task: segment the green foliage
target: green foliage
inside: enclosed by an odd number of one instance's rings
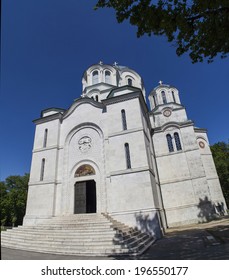
[[[25,174],[24,176],[9,176],[4,182],[0,182],[0,206],[1,214],[0,212],[1,222],[1,226],[12,226],[21,225],[24,217],[25,213],[27,194],[28,188],[29,174]]]
[[[149,0],[98,0],[95,9],[107,7],[115,9],[117,21],[120,23],[125,20],[129,19],[131,25],[137,26],[137,36],[139,37],[145,34],[149,35],[165,35],[169,42],[173,42],[177,48],[176,52],[178,56],[188,52],[193,63],[200,62],[207,58],[208,62],[212,62],[214,57],[221,54],[221,58],[225,58],[229,50],[229,0],[170,0],[159,0],[155,1]]]
[[[212,148],[211,149],[215,164],[219,178],[224,195],[225,199],[227,203],[228,209],[229,207],[229,144],[227,144],[224,142],[219,142],[210,147]]]

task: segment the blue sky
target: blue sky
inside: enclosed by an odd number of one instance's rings
[[[2,0],[2,23],[1,94],[0,98],[1,110],[1,133],[0,142],[1,152],[0,179],[4,180],[9,175],[23,174],[30,171],[31,159],[35,125],[31,122],[40,116],[41,110],[51,107],[67,108],[72,104],[73,100],[81,95],[82,88],[81,81],[83,72],[92,64],[97,63],[101,60],[107,64],[112,64],[116,61],[121,65],[126,65],[138,72],[143,78],[147,93],[157,85],[159,80],[177,87],[180,92],[180,98],[187,111],[189,119],[193,120],[197,127],[207,128],[209,139],[211,144],[221,141],[228,141],[228,114],[229,94],[228,89],[229,59],[217,59],[211,64],[204,63],[192,64],[188,56],[176,57],[175,48],[162,37],[148,37],[136,38],[136,27],[130,26],[128,22],[117,24],[113,10],[108,9],[92,10],[97,0],[6,0]]]

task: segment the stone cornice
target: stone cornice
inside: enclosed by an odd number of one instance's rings
[[[122,170],[114,171],[110,172],[110,173],[107,177],[117,176],[130,174],[140,172],[150,172],[152,173],[151,169],[147,166],[139,168],[134,168]]]
[[[58,119],[61,121],[63,116],[62,113],[55,113],[57,114],[48,115],[48,116],[33,120],[33,121],[36,125],[39,124],[55,120],[59,120]]]
[[[43,152],[51,150],[56,150],[60,148],[56,145],[53,146],[46,147],[42,148],[44,147],[36,149],[35,149],[31,152],[35,153],[39,152]]]
[[[62,114],[67,110],[65,109],[53,107],[49,108],[48,108],[41,111],[41,118],[42,118],[44,114],[49,112],[50,111],[56,111],[56,113],[62,113]]]
[[[159,133],[166,130],[169,127],[175,127],[180,128],[184,127],[193,126],[193,122],[190,120],[189,120],[185,122],[170,122],[166,123],[163,125],[159,127],[154,128],[154,133]]]
[[[160,184],[163,189],[163,186],[169,184],[173,184],[180,183],[186,181],[191,181],[197,179],[205,178],[206,180],[206,176],[205,175],[203,176],[192,176],[188,175],[184,177],[176,178],[168,180],[162,180],[161,179]]]
[[[162,114],[161,110],[165,109],[167,107],[171,107],[169,108],[173,111],[177,111],[182,109],[186,109],[185,108],[184,106],[174,102],[169,102],[169,103],[158,105],[150,112],[148,113],[151,115],[155,115]],[[172,108],[171,105],[176,105],[177,108]]]
[[[173,157],[175,155],[185,153],[196,151],[200,150],[199,149],[198,146],[197,148],[185,149],[177,151],[176,150],[172,152],[161,153],[157,153],[156,156],[156,158],[163,157]]]
[[[208,130],[204,128],[200,128],[194,127],[194,131],[197,132],[199,132],[206,133],[207,131]]]
[[[117,87],[111,90],[107,97],[107,99],[115,97],[113,96],[115,92],[119,92],[123,90],[127,90],[126,89],[133,91],[131,92],[138,92],[142,90],[139,88],[127,85],[121,87]]]
[[[97,83],[96,85],[91,85],[84,88],[87,89],[86,93],[84,89],[85,94],[86,94],[94,90],[100,91],[98,88],[98,86],[102,85],[107,86],[107,89],[106,89],[102,91],[107,91],[109,89],[113,88],[117,88],[117,86],[103,82],[99,82],[101,83]]]
[[[133,89],[136,89],[136,91],[124,94],[118,96],[112,97],[105,99],[102,100],[102,103],[105,105],[109,105],[117,103],[122,102],[133,99],[138,98],[139,98],[140,102],[145,113],[149,112],[148,111],[148,108],[145,101],[142,93],[140,89],[138,88],[133,88],[132,86]],[[128,88],[128,86],[124,86],[126,87],[121,87],[123,88],[127,87]],[[130,89],[131,87],[129,87]]]
[[[110,134],[108,136],[105,140],[110,138],[112,137],[119,136],[132,133],[139,132],[143,132],[143,128],[141,127],[139,128],[137,128],[125,130],[118,132]]]
[[[35,186],[48,185],[55,185],[61,183],[56,180],[45,180],[43,181],[29,181],[29,184],[27,185],[31,186]]]
[[[46,109],[41,111],[41,116],[45,113],[52,110],[58,110],[59,112],[43,117],[36,119],[33,121],[35,124],[39,124],[58,119],[59,119],[61,123],[62,121],[73,113],[76,108],[83,104],[89,104],[93,106],[94,107],[101,109],[105,112],[106,112],[106,106],[108,106],[117,103],[122,102],[136,98],[138,98],[145,113],[148,113],[148,108],[145,101],[142,93],[140,89],[138,88],[127,86],[123,86],[125,87],[121,87],[117,88],[117,90],[129,88],[136,91],[131,92],[117,96],[112,97],[105,99],[104,99],[100,102],[95,101],[93,98],[85,97],[83,97],[76,99],[69,109],[66,110],[57,108],[52,108]]]

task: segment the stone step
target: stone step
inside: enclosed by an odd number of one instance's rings
[[[107,218],[100,214],[76,214],[74,215],[56,216],[51,219],[52,220],[54,221],[55,220],[63,221],[66,220],[86,222],[108,221],[108,219]]]
[[[44,221],[44,223],[48,222],[52,223],[53,222],[64,222],[73,221],[79,223],[89,223],[87,224],[94,223],[109,223],[110,221],[104,217],[92,219],[86,218],[88,219],[83,219],[76,217],[72,216],[74,217],[67,216],[64,216],[60,217],[53,217],[53,218],[46,221]]]
[[[50,225],[48,226],[27,226],[23,227],[13,228],[13,231],[22,231],[26,230],[30,231],[35,230],[39,231],[44,230],[50,230],[55,231],[53,230],[60,231],[76,231],[83,232],[81,231],[94,232],[113,231],[115,232],[112,228],[108,226],[100,227],[89,227],[83,226],[85,227],[70,226],[69,227],[55,226]]]
[[[31,240],[34,242],[41,240],[47,241],[50,240],[50,241],[55,240],[65,242],[67,239],[67,241],[76,242],[74,241],[81,242],[89,242],[87,243],[94,242],[104,242],[116,240],[112,235],[107,236],[103,236],[101,235],[96,237],[86,236],[72,236],[50,235],[52,234],[46,235],[38,235],[32,234],[34,235],[24,234],[11,235],[13,234],[9,235],[2,235],[1,237],[2,241],[5,240]]]
[[[49,230],[43,231],[42,230],[36,231],[35,229],[32,231],[21,231],[23,230],[17,231],[9,231],[3,232],[1,233],[2,237],[5,236],[31,236],[35,238],[39,237],[40,235],[43,239],[44,238],[47,236],[49,236],[53,238],[58,238],[56,237],[63,238],[67,237],[70,238],[90,238],[97,239],[102,237],[105,238],[112,238],[116,235],[112,231],[106,232],[100,233],[102,232],[97,232],[92,234],[91,232],[85,232],[67,231],[59,232],[61,231],[51,231],[53,232],[47,231]]]
[[[5,232],[2,232],[2,246],[4,247],[26,250],[41,252],[46,252],[56,254],[89,255],[105,255],[126,254],[130,254],[134,255],[142,252],[150,246],[154,240],[154,238],[145,233],[143,233],[124,224],[114,220],[110,217],[97,214],[81,214],[79,215],[74,215],[55,217],[43,223],[36,226],[21,226]]]
[[[46,251],[51,253],[64,252],[62,253],[67,254],[69,253],[78,255],[79,254],[83,255],[83,252],[87,252],[88,254],[94,252],[98,252],[99,255],[106,253],[113,254],[118,252],[119,254],[136,253],[141,250],[145,248],[147,244],[145,243],[141,243],[131,248],[127,247],[129,246],[115,245],[105,244],[101,246],[102,245],[87,246],[76,244],[78,245],[72,244],[63,244],[49,243],[51,242],[45,243],[35,243],[37,244],[24,242],[19,243],[10,241],[7,245],[7,242],[5,243],[5,247],[26,250],[31,250],[39,252],[44,252]],[[148,245],[150,243],[151,245],[152,241],[148,241]]]
[[[65,232],[63,233],[55,232],[55,233],[48,231],[45,232],[41,231],[39,233],[34,230],[34,232],[28,231],[30,232],[24,231],[18,231],[15,237],[15,230],[13,233],[12,231],[8,233],[7,232],[3,232],[2,234],[2,238],[17,238],[32,239],[32,240],[39,239],[45,240],[47,239],[51,240],[56,239],[66,240],[64,239],[71,240],[69,239],[74,240],[99,241],[102,239],[107,241],[108,240],[113,240],[116,242],[132,242],[138,240],[143,240],[148,238],[148,236],[141,233],[135,236],[125,235],[127,236],[117,235],[113,232],[101,233],[94,235],[84,233],[82,234]]]
[[[75,220],[73,219],[77,220],[88,221],[88,220],[92,221],[93,220],[98,220],[96,221],[102,220],[107,221],[106,217],[102,216],[104,215],[85,214],[81,215],[82,214],[74,214],[76,215],[71,215],[55,216],[51,218],[53,219],[64,220],[68,219]]]
[[[26,247],[18,245],[19,244],[15,245],[10,244],[2,247],[6,247],[8,248],[21,250],[32,251],[43,253],[55,254],[68,255],[87,256],[98,256],[117,255],[128,255],[131,251],[128,249],[113,248],[111,249],[106,248],[100,249],[102,248],[97,249],[93,249],[89,248],[88,249],[84,248],[85,249],[75,250],[71,248],[73,247],[59,248],[55,250],[49,247],[49,246],[44,248],[33,246]]]
[[[146,240],[151,237],[139,234],[139,237],[132,237],[124,238],[126,239],[116,237],[113,235],[105,236],[101,234],[100,236],[94,237],[89,236],[87,237],[80,235],[73,235],[71,236],[67,235],[63,236],[42,234],[34,234],[22,233],[18,234],[17,232],[17,235],[13,234],[7,234],[9,235],[3,234],[2,237],[2,242],[10,241],[21,242],[25,242],[25,241],[38,243],[39,242],[57,242],[63,244],[70,243],[77,243],[87,244],[91,246],[95,244],[122,244],[120,245],[125,244],[132,246],[136,244],[140,243]]]
[[[43,224],[42,227],[49,228],[78,228],[85,229],[83,228],[92,229],[101,229],[110,228],[113,226],[110,224],[98,224],[94,225],[80,224],[70,223],[62,224],[58,223],[60,224]]]
[[[99,249],[100,248],[115,248],[113,247],[121,248],[122,246],[123,245],[115,244],[111,241],[113,240],[105,241],[99,241],[97,240],[96,242],[88,241],[79,242],[79,240],[72,240],[74,241],[66,240],[37,240],[35,241],[31,239],[15,238],[11,238],[13,239],[3,239],[5,245],[8,241],[8,243],[12,244],[19,244],[24,247],[25,246],[36,246],[41,247],[45,246],[56,247],[56,248],[61,247],[71,247],[79,250],[86,247],[95,248]]]
[[[45,225],[37,227],[39,231],[40,230],[71,230],[69,229],[74,230],[84,231],[84,230],[93,232],[96,231],[102,231],[109,230],[112,228],[109,226],[104,225],[102,226],[88,227],[85,225],[80,227],[77,225],[72,224],[72,225],[63,226],[59,225]],[[32,226],[34,227],[30,227],[30,229],[36,229],[36,227]],[[22,230],[24,230],[23,228]]]
[[[72,221],[68,220],[70,221],[53,221],[49,223],[45,223],[41,224],[44,226],[49,225],[55,226],[53,225],[62,226],[71,225],[80,226],[78,227],[87,225],[89,227],[93,227],[108,226],[112,226],[112,223],[108,221],[104,222],[92,222],[88,223],[76,221]]]
[[[51,230],[53,231],[48,230],[44,230],[40,229],[38,230],[34,228],[33,230],[29,229],[19,230],[13,230],[15,231],[10,230],[5,232],[2,232],[2,237],[6,236],[13,237],[14,237],[16,233],[18,237],[37,238],[45,238],[43,239],[49,238],[53,239],[54,238],[70,238],[68,239],[76,238],[80,239],[99,240],[102,238],[106,240],[109,239],[113,239],[117,241],[123,241],[136,240],[140,240],[143,238],[148,238],[148,235],[145,234],[140,232],[137,232],[133,235],[127,234],[117,233],[111,230],[107,231],[100,232],[99,230],[98,232],[84,231],[80,232],[75,230],[73,231],[65,230],[61,231]]]

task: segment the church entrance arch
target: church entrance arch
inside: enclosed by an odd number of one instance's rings
[[[97,209],[96,190],[96,182],[93,180],[88,180],[86,181],[76,182],[75,184],[74,203],[74,214],[89,213],[96,213]]]

